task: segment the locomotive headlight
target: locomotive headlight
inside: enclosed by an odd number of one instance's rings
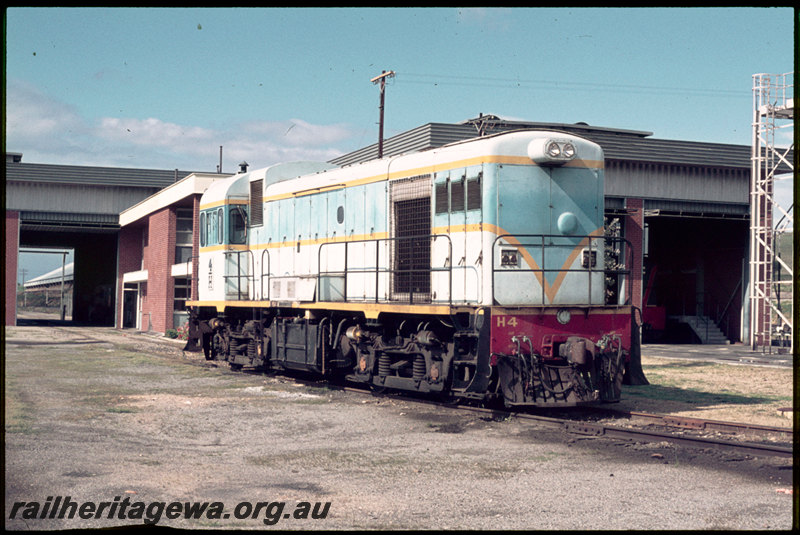
[[[541,138],[530,142],[527,149],[529,158],[537,163],[555,165],[562,164],[576,157],[576,147],[572,142],[566,139]]]
[[[571,318],[571,314],[569,310],[565,308],[561,308],[563,309],[559,309],[556,315],[556,318],[559,323],[563,325],[567,324]]]
[[[561,154],[561,149],[556,142],[550,142],[547,147],[546,151],[548,156],[552,158],[558,158]]]

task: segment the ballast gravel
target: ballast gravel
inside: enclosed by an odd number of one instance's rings
[[[682,529],[790,529],[793,525],[792,460],[754,457],[654,443],[639,443],[569,434],[512,417],[471,412],[343,390],[321,383],[309,386],[287,376],[236,372],[180,351],[180,346],[108,329],[19,327],[7,329],[5,345],[5,528],[20,530],[99,528],[153,523],[160,503],[164,503],[157,525],[179,528],[328,530],[473,529],[487,530]],[[42,512],[46,503],[52,510],[57,496],[80,504],[109,502],[101,514],[60,518]],[[167,518],[166,505],[173,503],[220,503],[218,513],[194,519]],[[138,501],[151,512],[131,515]]]

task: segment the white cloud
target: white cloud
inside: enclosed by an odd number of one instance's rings
[[[141,146],[150,146],[161,147],[166,146],[183,147],[185,143],[193,144],[199,142],[207,142],[213,139],[215,132],[199,127],[184,126],[172,123],[165,122],[155,118],[140,119],[107,117],[100,120],[96,133],[100,137],[117,141],[128,142]]]
[[[233,170],[243,160],[251,164],[252,169],[284,161],[307,160],[329,160],[342,154],[341,146],[352,142],[353,131],[345,124],[317,125],[304,120],[251,122],[214,128],[169,122],[153,117],[145,118],[105,117],[92,121],[82,117],[74,108],[28,84],[10,80],[7,89],[7,109],[6,142],[8,151],[23,152],[23,162],[99,166],[109,166],[214,171],[219,162],[219,146],[223,147],[223,171]]]
[[[12,80],[8,82],[6,89],[6,145],[8,150],[20,152],[27,146],[42,143],[42,140],[60,146],[69,146],[69,142],[64,142],[63,136],[83,136],[87,130],[83,121],[74,109],[63,103],[49,97],[31,85]]]
[[[482,29],[486,29],[495,32],[500,32],[510,30],[514,16],[514,11],[510,8],[457,8],[457,18],[458,22],[474,25]]]

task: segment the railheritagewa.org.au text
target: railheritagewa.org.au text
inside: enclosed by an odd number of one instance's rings
[[[233,519],[243,520],[247,519],[260,520],[266,525],[274,525],[283,520],[322,520],[328,517],[331,502],[297,502],[294,506],[282,501],[266,502],[239,502],[231,509],[221,502],[162,501],[146,502],[133,500],[129,497],[116,496],[112,501],[76,501],[70,496],[48,496],[45,501],[18,501],[13,503],[8,518],[34,521],[49,519],[107,519],[132,520],[153,526],[163,520],[194,519],[220,520]]]

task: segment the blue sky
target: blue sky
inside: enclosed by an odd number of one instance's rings
[[[131,8],[8,8],[6,22],[6,151],[24,153],[23,162],[215,171],[223,145],[223,171],[233,171],[242,159],[256,168],[287,160],[326,160],[377,141],[379,89],[369,81],[386,69],[397,72],[386,87],[385,137],[431,122],[457,122],[488,112],[508,119],[563,123],[585,122],[592,125],[653,132],[653,137],[749,145],[751,140],[753,73],[790,73],[794,68],[794,11],[790,8],[504,8],[500,9],[418,8],[243,8],[225,9]]]

